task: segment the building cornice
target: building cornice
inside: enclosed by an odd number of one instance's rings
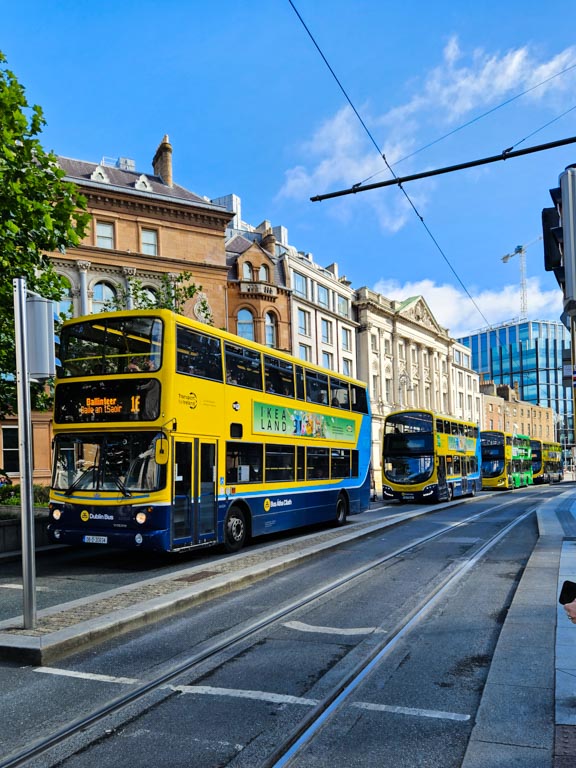
[[[133,216],[144,215],[166,222],[185,224],[191,226],[223,232],[231,217],[231,213],[223,209],[219,210],[193,202],[156,195],[144,196],[140,190],[137,196],[132,196],[128,191],[117,189],[87,188],[83,185],[79,185],[75,182],[87,200],[88,207]]]

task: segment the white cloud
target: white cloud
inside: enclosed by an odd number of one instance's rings
[[[519,287],[508,285],[497,291],[485,290],[478,292],[470,290],[474,304],[466,293],[449,284],[439,285],[428,279],[401,284],[394,280],[379,280],[373,289],[390,299],[403,300],[413,296],[421,295],[427,303],[438,323],[449,330],[451,336],[460,337],[480,328],[518,318],[521,304]],[[562,294],[559,288],[547,290],[541,289],[539,278],[530,278],[527,282],[527,297],[528,311],[530,319],[559,320],[562,310]]]
[[[357,105],[375,140],[385,136],[382,148],[388,162],[392,165],[421,146],[478,115],[576,63],[576,47],[570,47],[546,61],[540,61],[528,46],[501,53],[488,53],[480,48],[468,54],[462,51],[456,38],[451,38],[445,46],[441,63],[425,76],[417,93],[408,101],[379,114],[370,114],[367,106]],[[347,188],[376,174],[378,182],[391,177],[359,122],[351,108],[347,105],[327,119],[301,147],[303,162],[285,172],[285,182],[279,192],[279,197],[300,199],[336,189]],[[361,195],[363,207],[371,206],[383,231],[399,231],[410,215],[408,203],[399,195],[382,195],[376,191]],[[524,96],[521,103],[541,102],[546,98],[559,97],[567,91],[573,92],[576,81],[576,70],[552,79]],[[329,214],[347,220],[356,209],[355,196],[331,200]],[[427,184],[425,192],[423,187],[410,188],[410,194],[418,210],[423,213],[434,186]],[[410,169],[403,165],[402,173],[409,173]]]

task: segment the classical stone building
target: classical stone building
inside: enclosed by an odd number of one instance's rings
[[[64,254],[52,254],[52,260],[58,272],[67,278],[70,291],[63,308],[70,307],[74,316],[97,312],[119,292],[128,290],[128,277],[137,277],[152,294],[158,286],[161,274],[176,275],[184,271],[190,271],[196,284],[202,286],[202,295],[197,295],[185,312],[202,320],[201,299],[206,299],[212,312],[214,325],[225,328],[227,321],[224,302],[220,300],[226,289],[228,270],[224,245],[224,232],[231,215],[221,207],[173,183],[172,148],[166,135],[154,155],[151,174],[136,172],[133,161],[123,158],[116,161],[87,162],[60,157],[58,162],[66,172],[66,180],[74,182],[86,198],[91,219],[87,235],[79,247],[70,249]]]
[[[372,463],[375,489],[378,494],[381,489],[381,458],[384,418],[391,411],[408,407],[420,407],[479,423],[481,411],[478,375],[470,368],[470,351],[452,338],[447,331],[437,323],[423,297],[417,296],[401,302],[390,300],[378,293],[364,287],[356,291],[355,308],[359,326],[357,336],[358,360],[358,378],[368,381],[373,415],[372,440]]]
[[[227,307],[228,329],[232,332],[270,347],[291,351],[290,292],[286,285],[285,260],[276,254],[276,240],[270,228],[265,226],[261,239],[248,239],[240,234],[233,234],[226,244],[226,250],[229,268],[227,291],[226,297]]]
[[[227,250],[230,266],[236,270],[231,272],[229,284],[229,317],[230,329],[242,336],[249,334],[252,322],[256,340],[266,344],[274,335],[273,322],[278,318],[278,346],[298,357],[352,377],[356,376],[356,322],[353,309],[354,290],[346,277],[340,277],[336,263],[323,267],[315,262],[311,254],[299,251],[288,242],[288,230],[282,226],[272,227],[268,220],[255,227],[242,220],[240,198],[236,195],[228,195],[212,201],[226,207],[233,215],[227,229]],[[256,307],[253,300],[258,297],[267,301],[269,309]],[[270,257],[270,265],[265,262],[256,245]],[[252,249],[248,248],[247,243],[253,243]]]
[[[225,231],[231,215],[224,207],[197,195],[173,182],[172,148],[166,135],[153,156],[151,173],[136,171],[133,161],[126,158],[89,162],[60,157],[59,163],[66,173],[66,180],[75,183],[87,200],[87,208],[91,218],[86,236],[80,245],[63,253],[50,254],[57,272],[67,278],[68,292],[59,307],[74,316],[99,312],[106,303],[129,289],[129,278],[135,276],[152,295],[159,286],[161,275],[176,276],[185,271],[192,273],[193,281],[203,289],[188,304],[184,313],[205,321],[203,309],[208,304],[215,327],[228,328],[226,297],[229,273],[225,244]],[[34,482],[46,484],[50,478],[51,414],[33,414]],[[0,467],[9,471],[11,478],[18,479],[18,427],[15,418],[0,422]]]

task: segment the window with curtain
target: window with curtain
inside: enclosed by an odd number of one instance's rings
[[[271,312],[267,312],[265,316],[265,342],[266,346],[277,348],[277,323],[276,316]]]

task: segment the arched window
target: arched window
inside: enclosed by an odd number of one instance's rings
[[[112,285],[104,281],[100,281],[94,285],[93,289],[92,308],[92,313],[98,313],[106,310],[104,305],[108,304],[107,308],[111,308],[109,303],[114,301],[116,298],[116,290]]]
[[[243,279],[252,281],[253,277],[253,273],[252,266],[249,262],[244,262],[242,266],[242,271]]]
[[[55,311],[57,315],[63,315],[67,318],[73,317],[74,306],[73,308],[72,288],[71,283],[67,277],[61,276],[64,283],[64,289],[61,298],[55,302]]]
[[[237,319],[237,335],[243,338],[254,341],[254,319],[250,310],[246,309],[243,309],[238,312]]]
[[[142,288],[142,296],[146,304],[152,307],[157,305],[158,301],[158,297],[156,289],[149,286],[147,286]]]
[[[277,320],[275,315],[271,312],[267,312],[265,316],[265,344],[270,347],[277,348]]]
[[[269,282],[269,271],[267,265],[262,265],[260,266],[259,273],[259,281],[264,282]]]

